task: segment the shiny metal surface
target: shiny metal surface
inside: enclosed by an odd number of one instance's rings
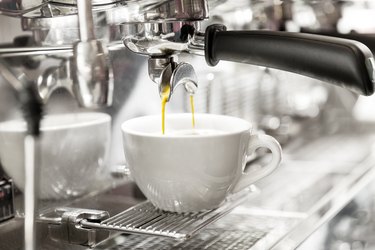
[[[92,5],[96,6],[97,5],[104,5],[112,3],[117,2],[117,0],[93,0],[92,3]],[[79,2],[76,0],[55,0],[52,2],[56,3],[68,5],[75,5]]]
[[[152,249],[163,246],[163,249],[173,249],[173,246],[183,246],[187,249],[194,246],[216,246],[218,250],[221,246],[225,246],[225,235],[228,235],[230,230],[237,230],[237,236],[248,235],[252,240],[247,243],[241,239],[242,245],[238,245],[238,249],[271,249],[272,245],[276,249],[293,249],[303,241],[318,227],[326,223],[375,177],[373,167],[375,163],[372,152],[362,150],[371,148],[373,138],[371,134],[364,134],[360,137],[349,134],[342,134],[313,140],[306,137],[295,147],[300,148],[300,152],[296,151],[292,144],[287,150],[286,160],[281,168],[269,177],[258,182],[261,192],[253,195],[229,214],[209,226],[208,231],[203,230],[194,237],[182,243],[171,241],[167,238],[161,239],[137,235],[133,237],[120,236],[101,244],[97,249],[131,249],[130,242],[142,249]],[[125,217],[115,211],[110,220],[118,226],[126,220],[134,226],[143,229],[163,221],[166,217],[157,217],[157,213],[153,210],[146,214],[134,212]],[[169,231],[175,230],[178,223],[188,222],[190,220],[178,221],[172,216],[159,227],[173,228]],[[331,153],[329,158],[318,158],[327,150]],[[353,150],[350,154],[342,155],[349,149]],[[308,153],[309,158],[305,160],[301,157]],[[131,233],[133,229],[130,224],[127,233]],[[217,232],[216,237],[211,236],[210,232]],[[253,233],[260,236],[254,238],[249,234]],[[53,220],[48,223],[55,224],[60,223]],[[234,242],[239,239],[232,235]],[[348,149],[343,148],[344,141]],[[86,205],[92,206],[95,202]],[[119,198],[115,195],[114,200]],[[89,228],[93,225],[88,223]],[[114,208],[119,208],[116,204]],[[159,228],[155,228],[157,233]],[[306,146],[300,147],[301,144]]]
[[[218,228],[210,228],[199,234],[187,241],[183,242],[168,240],[158,237],[144,237],[137,235],[125,235],[118,237],[119,243],[107,248],[97,248],[100,249],[123,250],[128,250],[136,248],[139,249],[191,249],[215,249],[219,250],[224,249],[249,249],[266,235],[266,233],[261,231],[255,230],[244,231],[232,229]]]
[[[73,52],[73,45],[63,45],[61,46],[42,46],[24,47],[0,48],[0,58],[14,57],[31,56],[57,56],[55,57],[61,56],[62,58],[71,57]],[[119,50],[123,49],[123,44],[119,42],[108,43],[107,50],[112,51]]]
[[[29,56],[50,55],[56,55],[63,54],[61,55],[69,54],[67,55],[72,54],[72,46],[56,46],[52,47],[34,47],[12,48],[0,48],[0,56],[1,58],[12,57]]]
[[[139,15],[143,18],[129,18],[125,15],[126,19],[122,20],[116,15],[117,19],[113,14],[109,19],[109,23],[120,23],[122,32],[124,45],[133,52],[154,57],[164,57],[179,53],[184,51],[188,52],[190,48],[192,53],[202,54],[202,52],[196,52],[203,48],[204,39],[198,39],[200,26],[198,22],[208,18],[208,4],[206,0],[192,0],[188,1],[165,2],[156,8],[147,10],[144,15]],[[155,59],[149,59],[149,75],[155,80],[155,72],[160,72],[159,94],[164,89],[165,84],[171,84],[172,95],[174,88],[181,84],[184,84],[186,90],[191,94],[196,93],[197,83],[197,79],[193,67],[186,63],[175,66],[173,63],[167,64],[154,63]],[[164,69],[160,70],[160,66],[164,66]]]
[[[46,103],[54,91],[60,88],[63,88],[73,95],[73,83],[71,79],[71,75],[70,60],[63,60],[60,66],[56,66],[48,68],[45,71],[42,75],[38,77],[38,91],[41,98]]]
[[[180,240],[185,240],[191,237],[204,228],[227,214],[237,206],[242,203],[252,195],[257,190],[251,187],[228,198],[225,203],[218,208],[212,210],[192,213],[172,213],[162,211],[156,208],[148,201],[140,204],[105,220],[99,223],[87,221],[81,221],[80,225],[85,228],[101,230],[110,230],[129,233],[168,237]]]
[[[199,24],[195,22],[187,23],[179,21],[177,22],[155,23],[131,24],[126,24],[122,25],[123,41],[125,46],[133,52],[145,55],[154,56],[162,56],[184,52],[189,52],[189,43],[194,34],[197,29],[199,30]],[[199,46],[195,49],[201,48]]]
[[[77,12],[79,28],[80,40],[82,42],[87,42],[95,39],[94,28],[94,23],[92,11],[92,5],[91,1],[82,0],[78,0],[77,3],[77,8],[78,14]]]
[[[275,244],[271,249],[295,249],[315,231],[320,227],[328,222],[348,204],[359,192],[371,182],[374,181],[375,175],[373,159],[371,159],[359,166],[358,173],[355,173],[342,182],[340,186],[330,192],[312,208],[308,217],[297,226],[287,233],[288,234]]]
[[[329,249],[336,250],[345,248],[350,249],[359,249],[363,250],[368,249],[373,249],[375,244],[373,237],[374,233],[374,229],[373,225],[374,221],[374,201],[373,197],[374,191],[374,183],[371,182],[356,195],[353,200],[349,203],[333,218],[327,223],[321,227],[311,236],[298,247],[299,250],[320,249]]]
[[[187,63],[181,63],[177,64],[172,57],[166,56],[167,57],[153,58],[149,58],[148,63],[148,73],[151,79],[158,85],[159,93],[160,97],[162,97],[162,93],[166,86],[170,86],[170,92],[167,100],[168,102],[171,96],[178,86],[182,85],[187,93],[190,95],[194,95],[196,93],[198,86],[198,79],[196,75],[195,71],[192,65]]]
[[[365,140],[371,136],[359,137],[360,125],[352,123],[352,110],[357,98],[343,93],[336,89],[326,87],[316,88],[317,81],[275,71],[264,73],[265,69],[254,67],[246,68],[228,63],[213,69],[206,66],[202,58],[193,58],[188,55],[178,58],[194,66],[199,82],[199,88],[195,97],[197,112],[219,113],[238,116],[253,122],[254,128],[269,130],[283,140],[285,147],[290,149],[283,167],[284,172],[279,172],[258,183],[262,191],[259,196],[251,200],[197,235],[184,243],[187,250],[196,246],[229,247],[223,242],[226,234],[232,241],[241,240],[241,236],[255,237],[252,232],[261,239],[241,248],[264,249],[279,242],[280,246],[292,239],[292,246],[296,246],[312,232],[317,226],[327,222],[348,200],[344,197],[346,193],[354,195],[362,185],[372,179],[372,173],[361,163],[372,146]],[[140,57],[123,49],[117,50],[122,35],[142,33],[142,25],[131,26],[123,23],[129,20],[159,22],[167,10],[148,16],[138,10],[159,10],[160,0],[144,1],[124,1],[103,6],[95,6],[98,1],[93,1],[94,19],[97,25],[95,31],[98,38],[117,43],[115,52],[109,44],[110,61],[113,65],[114,83],[113,107],[100,110],[109,113],[114,119],[110,166],[124,162],[119,131],[122,121],[136,116],[160,112],[160,102],[157,89],[148,77],[147,58]],[[33,34],[39,44],[57,46],[52,48],[45,46],[26,48],[0,48],[0,57],[26,56],[47,56],[67,58],[72,55],[72,43],[78,41],[79,36],[76,6],[67,6],[68,1],[63,0],[64,6],[51,2],[31,1],[1,2],[2,13],[6,7],[7,15],[23,16],[24,28]],[[207,22],[223,22],[232,28],[264,28],[277,29],[281,26],[280,5],[272,1],[209,1],[211,18]],[[287,22],[286,28],[290,30],[297,27],[334,27],[338,6],[325,3],[300,1],[294,4],[293,15]],[[111,249],[130,249],[134,246],[156,249],[178,244],[164,238],[136,235],[126,236],[115,237]],[[124,193],[107,194],[100,199],[93,195],[82,203],[88,208],[98,208],[107,210],[113,215],[128,207],[124,202],[133,195],[132,190]],[[22,222],[19,218],[0,225],[1,249],[21,249],[19,239],[22,234]],[[54,91],[46,105],[47,113],[80,112],[87,109],[78,106],[74,100],[63,91]],[[16,101],[11,98],[12,92],[2,79],[0,83],[0,119],[5,120],[19,116]],[[38,243],[41,249],[86,249],[79,246],[67,245],[62,242],[53,242],[47,237],[48,233],[43,227],[38,227],[39,237]],[[178,44],[169,48],[162,44],[161,49],[155,46],[157,53],[177,48],[190,51],[196,46],[195,54],[202,51],[203,37],[197,31],[190,39],[188,44]],[[181,30],[180,23],[174,31],[172,19],[170,23],[150,25],[149,33],[171,40],[173,32]],[[16,34],[10,31],[17,30],[16,22],[2,18],[0,24],[1,42],[10,43]],[[168,112],[189,111],[182,88],[177,88],[175,94],[182,98],[172,98]],[[354,20],[361,20],[343,12],[342,23],[350,23],[353,30],[371,30],[370,25],[358,26]],[[42,207],[55,208],[73,201],[44,201]],[[365,8],[366,4],[371,7],[372,3],[368,1],[352,6],[345,0],[345,10]],[[28,77],[39,76],[46,72],[42,67],[35,72],[27,72]],[[348,137],[338,133],[344,127],[350,127],[352,135]],[[23,202],[18,202],[16,206],[18,217],[22,218]],[[288,234],[296,224],[300,232]],[[234,231],[239,238],[230,234],[229,229]],[[307,137],[302,143],[292,143]],[[301,88],[302,82],[309,86]],[[335,12],[329,12],[333,5]],[[18,192],[17,199],[23,198]],[[329,192],[336,186],[335,192]]]
[[[23,88],[27,80],[25,75],[24,73],[19,71],[19,70],[12,69],[8,64],[7,62],[2,59],[0,59],[0,73],[1,75],[13,89],[17,91],[21,91]]]
[[[80,41],[74,44],[73,49],[72,69],[73,91],[80,105],[90,108],[97,108],[103,106],[109,106],[112,104],[113,92],[113,74],[111,66],[109,63],[107,52],[101,41],[97,40],[94,33],[94,24],[91,0],[78,0],[77,3]]]
[[[109,106],[112,104],[113,88],[113,73],[109,63],[108,62],[108,57],[105,49],[99,40],[91,40],[87,41],[79,42],[74,46],[73,51],[72,69],[73,91],[80,105],[90,108],[96,108],[104,106]]]
[[[168,65],[172,65],[173,63],[173,57],[162,57],[158,58],[149,58],[148,61],[148,73],[151,80],[159,85],[160,84],[163,72]]]
[[[122,7],[118,6],[107,11],[107,15],[108,23],[118,25],[128,23],[158,23],[173,22],[177,21],[190,22],[202,20],[208,18],[208,5],[207,0],[178,0],[174,1],[166,0],[161,1],[129,1]]]
[[[126,34],[130,31],[138,32],[138,38],[143,29],[147,30],[147,34],[155,33],[164,37],[157,43],[162,44],[162,40],[171,39],[171,30],[176,32],[175,38],[178,38],[178,22],[183,22],[190,26],[190,23],[208,18],[208,8],[206,0],[172,1],[152,1],[120,1],[115,3],[111,3],[96,5],[93,1],[93,22],[89,25],[96,30],[96,37],[106,40],[113,39],[111,36],[116,31],[108,26],[117,27],[116,29],[125,31],[126,35],[136,35],[133,33]],[[79,21],[79,5],[62,4],[57,2],[46,2],[27,13],[18,13],[22,16],[22,23],[23,29],[32,31],[35,39],[39,43],[52,45],[61,44],[68,44],[78,40],[78,35],[83,32],[87,34],[87,29],[78,29],[79,23],[83,23],[89,16],[81,16],[82,20]],[[68,34],[63,32],[67,30],[71,31]],[[118,31],[119,35],[125,32]],[[123,26],[121,24],[133,24]],[[119,41],[121,37],[115,39]],[[89,13],[84,11],[82,13]]]
[[[110,232],[104,231],[98,232],[94,230],[87,229],[79,227],[80,221],[85,220],[96,221],[100,221],[104,220],[109,217],[109,213],[105,211],[85,209],[57,208],[56,213],[61,216],[58,221],[57,218],[53,221],[48,218],[44,220],[39,220],[41,221],[49,223],[49,231],[51,238],[57,241],[67,242],[67,243],[75,245],[79,245],[92,247],[98,243],[108,238]]]
[[[363,151],[361,147],[354,150],[351,156],[339,158],[335,157],[342,155],[340,151],[341,139],[353,148],[360,141],[364,148],[371,146],[371,136],[364,139],[353,137],[348,134],[342,134],[338,136],[329,137],[318,147],[309,148],[311,156],[309,161],[304,160],[298,161],[298,155],[290,154],[296,158],[287,158],[282,167],[268,178],[261,180],[258,184],[262,191],[257,195],[253,196],[226,216],[222,218],[195,236],[181,243],[167,239],[142,236],[119,236],[116,242],[110,241],[98,247],[98,249],[130,249],[135,246],[141,249],[174,249],[178,247],[182,249],[200,248],[205,249],[224,249],[250,249],[295,249],[318,228],[324,225],[370,183],[374,180],[375,176],[373,167],[375,163],[373,153]],[[332,161],[318,160],[313,160],[323,152],[327,150],[327,145],[330,150],[337,149],[337,151],[332,151]],[[231,242],[235,245],[225,245],[225,237],[230,230],[236,230],[238,238],[234,237]],[[247,242],[241,236],[246,234],[251,238],[251,232],[258,236]],[[215,237],[211,236],[210,232],[216,232]],[[318,144],[321,139],[317,139],[314,143]],[[237,240],[243,244],[236,245]]]
[[[179,85],[183,85],[186,91],[189,95],[193,95],[197,92],[198,86],[198,80],[194,69],[192,65],[187,63],[181,63],[179,64],[178,64],[172,75],[171,80],[172,90],[175,90]]]
[[[15,16],[21,16],[38,17],[45,16],[44,10],[46,9],[53,10],[54,14],[57,15],[64,13],[65,15],[74,14],[76,10],[75,6],[78,1],[72,0],[43,1],[39,0],[24,0],[19,2],[11,1],[5,2],[0,4],[0,12],[2,15]],[[154,0],[134,1],[124,0],[122,4],[127,4],[129,3],[137,7],[157,5],[159,4],[159,0]],[[110,5],[117,1],[107,0],[95,0],[91,2],[95,6],[103,6]]]

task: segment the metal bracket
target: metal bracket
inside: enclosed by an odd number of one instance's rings
[[[60,218],[56,218],[55,220],[47,218],[45,219],[41,218],[41,221],[45,221],[49,223],[48,227],[49,229],[50,236],[53,240],[66,242],[72,244],[92,247],[109,237],[109,231],[104,230],[100,230],[90,229],[82,227],[81,223],[83,220],[89,222],[98,223],[110,217],[107,211],[62,207],[64,208],[57,208],[55,211]]]

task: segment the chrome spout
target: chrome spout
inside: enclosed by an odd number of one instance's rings
[[[159,94],[161,97],[163,91],[168,84],[170,88],[170,93],[167,102],[170,99],[175,89],[180,85],[184,86],[185,91],[190,95],[194,95],[197,90],[198,86],[198,79],[194,69],[191,64],[185,63],[179,63],[174,62],[173,57],[166,57],[162,58],[150,58],[148,62],[149,64],[149,76],[154,82],[158,84]]]

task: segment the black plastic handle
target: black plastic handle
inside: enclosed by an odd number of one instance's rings
[[[231,61],[269,67],[279,69],[296,73],[314,78],[346,88],[358,94],[365,95],[370,95],[374,93],[375,76],[373,55],[369,49],[363,44],[359,42],[347,39],[308,34],[271,31],[226,31],[225,26],[219,25],[212,25],[207,28],[205,40],[205,53],[206,61],[209,65],[214,66],[221,60]]]
[[[347,39],[355,40],[362,43],[368,47],[372,52],[374,55],[375,51],[375,34],[354,33],[346,33],[344,34],[333,31],[318,31],[306,29],[301,29],[300,33],[307,33],[311,34],[329,36]]]

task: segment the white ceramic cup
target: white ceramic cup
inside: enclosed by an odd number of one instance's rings
[[[275,170],[281,161],[282,154],[280,145],[272,136],[257,134],[252,134],[252,128],[249,122],[235,117],[207,114],[195,114],[197,134],[193,135],[191,114],[167,114],[166,119],[166,135],[161,135],[161,116],[145,116],[126,121],[122,124],[123,140],[126,163],[134,180],[145,195],[155,206],[161,209],[174,212],[186,212],[199,211],[218,207],[229,194],[237,192],[247,187]],[[244,172],[247,157],[255,152],[260,147],[268,148],[272,153],[272,158],[271,162],[259,169],[248,172]]]
[[[41,124],[41,156],[39,169],[40,173],[40,199],[56,199],[69,198],[86,194],[94,190],[100,185],[99,181],[107,170],[106,164],[110,143],[110,132],[111,117],[103,113],[76,113],[72,114],[49,115],[44,117]],[[0,123],[0,161],[5,171],[14,181],[17,186],[23,191],[25,182],[24,157],[24,140],[26,128],[26,123],[22,120],[14,120]]]

